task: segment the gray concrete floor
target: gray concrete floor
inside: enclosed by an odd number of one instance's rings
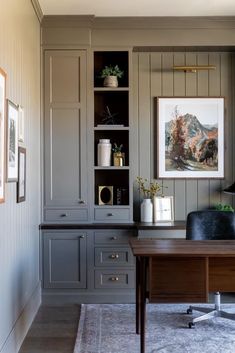
[[[42,305],[39,310],[23,343],[19,353],[73,353],[79,319],[80,313],[80,305],[52,306],[46,306]]]

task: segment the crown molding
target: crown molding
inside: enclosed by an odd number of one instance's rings
[[[40,23],[42,22],[43,17],[43,13],[40,5],[38,0],[31,0],[31,3],[34,9],[36,15]]]
[[[96,17],[93,15],[49,15],[43,16],[42,23],[42,27],[88,27],[92,29],[235,29],[235,16],[220,16],[214,17],[210,16],[204,17]],[[39,0],[30,0],[33,2],[37,2]]]
[[[92,26],[94,19],[94,15],[45,15],[47,16],[43,16],[42,23],[42,27],[82,27],[80,28],[88,27],[92,27]]]

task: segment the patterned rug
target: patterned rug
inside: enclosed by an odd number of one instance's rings
[[[147,309],[146,352],[147,353],[235,353],[235,322],[229,320],[218,318],[211,320],[198,323],[194,329],[189,329],[188,326],[191,316],[186,314],[188,305],[184,304],[177,305],[159,304],[148,304]],[[135,306],[126,304],[110,305],[112,304],[98,304],[90,305],[82,305],[81,314],[74,353],[140,353],[140,341],[139,336],[135,334]],[[235,307],[231,305],[227,304],[222,307],[229,312],[235,312]],[[197,316],[202,315],[198,312],[194,312],[193,316]]]

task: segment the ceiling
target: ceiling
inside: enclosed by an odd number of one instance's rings
[[[235,16],[235,0],[163,0],[101,0],[38,0],[44,15],[92,15],[104,17],[109,16]]]

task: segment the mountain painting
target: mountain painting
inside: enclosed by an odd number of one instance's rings
[[[158,98],[158,145],[159,173],[158,177],[164,177],[181,178],[190,177],[194,178],[207,177],[223,177],[223,98],[163,98]]]

